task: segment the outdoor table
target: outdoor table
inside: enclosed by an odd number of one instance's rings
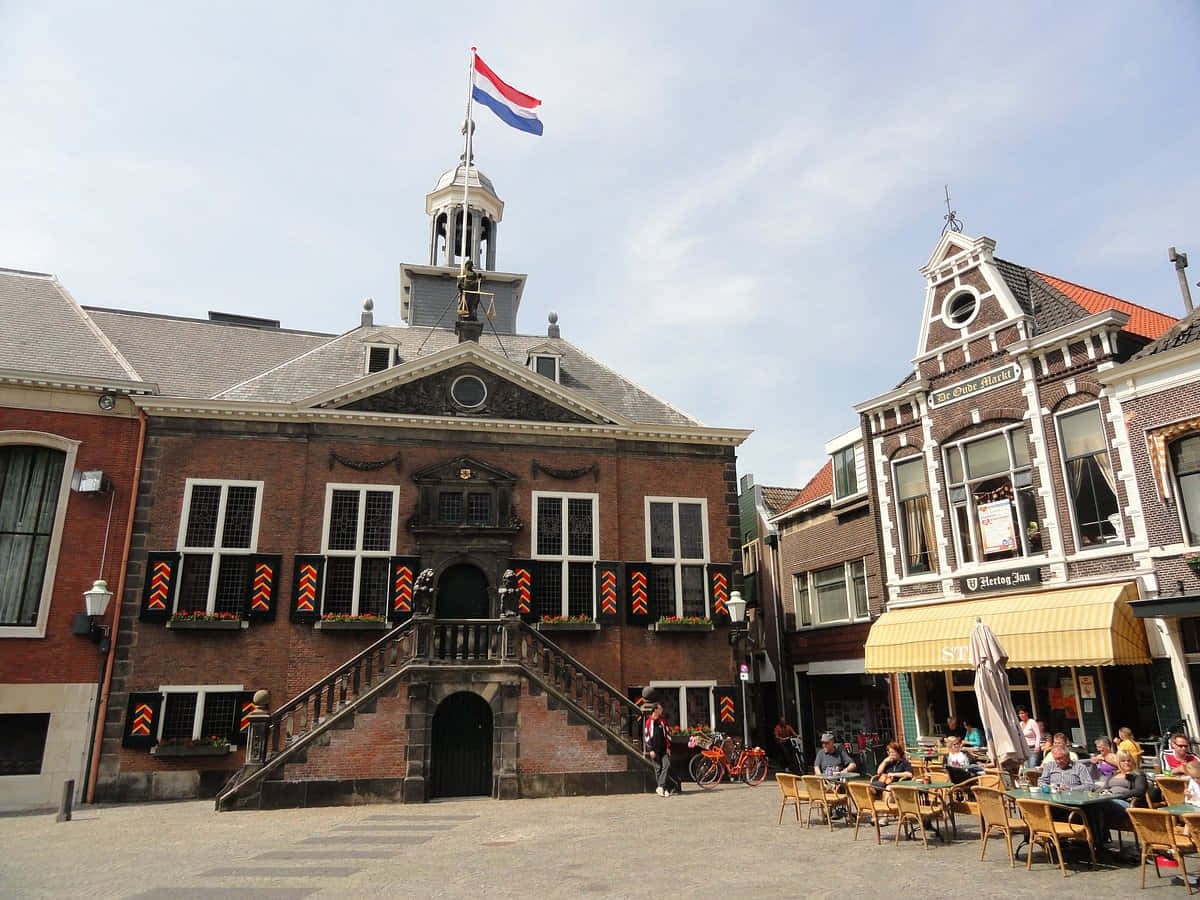
[[[1159,810],[1170,813],[1174,815],[1191,815],[1200,814],[1200,805],[1196,805],[1187,803],[1171,805],[1158,808]]]
[[[1039,790],[1021,789],[1013,789],[1005,791],[1006,795],[1015,799],[1029,799],[1038,800],[1053,804],[1080,809],[1087,804],[1112,799],[1111,794],[1082,788],[1063,791],[1053,791],[1046,793]],[[1018,849],[1016,854],[1029,840],[1027,835]]]
[[[850,772],[846,773],[839,773],[827,775],[822,773],[819,777],[828,781],[844,781],[858,779],[864,777],[862,774],[855,772]]]

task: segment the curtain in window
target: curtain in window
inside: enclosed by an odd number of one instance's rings
[[[1097,467],[1113,496],[1114,500],[1116,499],[1115,479],[1108,453],[1099,453],[1094,456]]]
[[[15,446],[0,449],[0,625],[34,625],[37,619],[63,469],[65,453],[47,448]]]
[[[922,571],[927,567],[931,570],[935,565],[933,525],[928,495],[909,498],[903,504],[909,569],[915,571]]]

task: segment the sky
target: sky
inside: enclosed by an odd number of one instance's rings
[[[1190,282],[1200,281],[1200,110],[1200,2],[924,3],[524,3],[469,5],[381,2],[38,3],[0,0],[0,266],[55,273],[80,303],[204,318],[210,309],[276,318],[286,327],[339,333],[357,326],[363,298],[375,298],[376,322],[399,324],[399,264],[428,259],[424,196],[459,157],[471,45],[503,79],[543,100],[544,137],[527,136],[479,110],[474,157],[507,205],[498,234],[498,269],[528,274],[518,330],[544,334],[548,311],[558,312],[563,337],[708,425],[755,429],[739,452],[739,470],[763,484],[802,486],[824,462],[823,443],[857,425],[853,405],[892,388],[911,368],[925,287],[919,272],[944,228],[946,184],[966,234],[994,238],[999,256],[1178,316],[1183,307],[1167,246],[1193,252]]]

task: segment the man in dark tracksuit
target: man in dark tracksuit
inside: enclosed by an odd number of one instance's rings
[[[655,703],[645,724],[645,748],[654,765],[657,785],[656,792],[661,797],[669,796],[668,781],[670,766],[669,741],[662,715],[663,706]]]

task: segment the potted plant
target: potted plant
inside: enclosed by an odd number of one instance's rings
[[[1184,556],[1184,561],[1192,572],[1197,575],[1200,575],[1200,553],[1192,553]]]
[[[176,738],[161,741],[151,749],[151,755],[159,757],[188,757],[228,755],[234,749],[225,737],[209,736],[194,739]]]
[[[690,616],[663,616],[651,628],[656,631],[713,631],[713,626],[712,620],[706,617]]]
[[[599,626],[592,617],[584,615],[570,615],[568,616],[543,616],[535,627],[543,631],[592,631],[599,630]]]
[[[370,613],[355,615],[335,613],[325,613],[315,626],[318,630],[381,630],[386,628],[388,623],[385,618],[379,615]]]
[[[240,615],[230,612],[181,611],[173,614],[168,621],[166,627],[173,630],[237,630],[247,627],[248,623],[244,622]]]

